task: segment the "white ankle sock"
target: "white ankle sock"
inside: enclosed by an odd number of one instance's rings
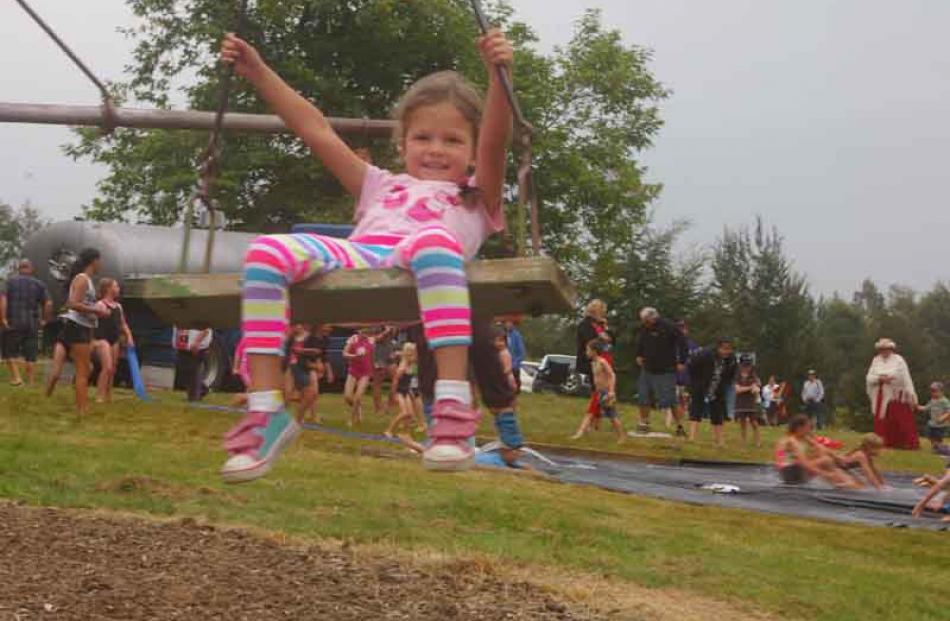
[[[248,393],[248,411],[255,412],[278,412],[284,408],[283,392],[279,390],[272,390],[270,391],[260,391]]]
[[[472,402],[471,388],[469,382],[458,380],[436,380],[434,392],[435,401],[448,400],[456,401],[466,406],[471,406]]]

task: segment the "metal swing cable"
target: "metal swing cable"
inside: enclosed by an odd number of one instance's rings
[[[521,108],[510,77],[504,67],[498,66],[496,69],[499,81],[503,88],[518,129],[518,138],[520,142],[520,154],[517,174],[518,180],[518,197],[522,210],[526,205],[529,211],[532,247],[533,254],[537,256],[541,255],[540,228],[537,197],[533,174],[532,155],[532,140],[533,128],[526,119]],[[487,34],[491,26],[486,16],[479,0],[471,0],[471,4],[480,29],[483,34]]]
[[[115,126],[114,120],[115,114],[112,98],[110,93],[104,84],[82,61],[72,50],[25,0],[15,0],[21,7],[46,33],[99,90],[102,98],[104,111],[104,120],[103,131],[110,134]]]
[[[218,176],[221,151],[221,139],[224,117],[228,107],[233,76],[233,67],[228,65],[221,68],[219,73],[218,98],[214,124],[207,144],[199,159],[199,181],[194,193],[189,200],[184,221],[184,237],[179,265],[179,272],[186,271],[190,246],[190,234],[192,213],[192,207],[195,200],[200,200],[209,214],[208,234],[202,271],[209,274],[211,270],[216,224],[216,206],[212,196],[213,188]],[[239,0],[233,31],[239,35],[242,31],[248,8],[248,0]]]

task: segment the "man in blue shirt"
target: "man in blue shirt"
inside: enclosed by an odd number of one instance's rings
[[[512,359],[512,370],[518,391],[520,392],[521,388],[520,368],[526,357],[526,350],[524,340],[514,321],[509,320],[504,323],[507,335],[507,346]]]
[[[11,383],[16,386],[23,385],[21,366],[25,363],[25,372],[28,385],[32,385],[34,381],[36,361],[39,347],[38,333],[42,321],[48,321],[52,313],[52,305],[46,285],[33,276],[33,267],[29,259],[22,259],[18,266],[18,273],[7,280],[6,285],[0,296],[0,326],[3,330],[3,356],[6,360],[12,378]]]

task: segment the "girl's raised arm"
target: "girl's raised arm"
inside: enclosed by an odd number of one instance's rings
[[[503,87],[498,77],[496,67],[501,66],[509,72],[513,61],[513,47],[500,30],[494,28],[478,40],[479,50],[490,76],[483,117],[479,133],[476,157],[476,175],[478,186],[482,193],[484,204],[491,215],[496,214],[501,208],[506,166],[506,155],[512,129],[512,112]]]
[[[320,110],[292,88],[264,62],[255,48],[232,33],[228,33],[221,44],[221,60],[234,66],[235,72],[249,81],[262,97],[293,132],[306,143],[316,158],[320,160],[352,195],[358,197],[362,187],[367,165],[336,133]]]

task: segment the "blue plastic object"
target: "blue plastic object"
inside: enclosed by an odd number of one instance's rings
[[[137,396],[142,400],[148,401],[152,398],[148,395],[140,370],[140,366],[137,353],[135,346],[129,346],[126,351],[126,355],[134,390]]]

